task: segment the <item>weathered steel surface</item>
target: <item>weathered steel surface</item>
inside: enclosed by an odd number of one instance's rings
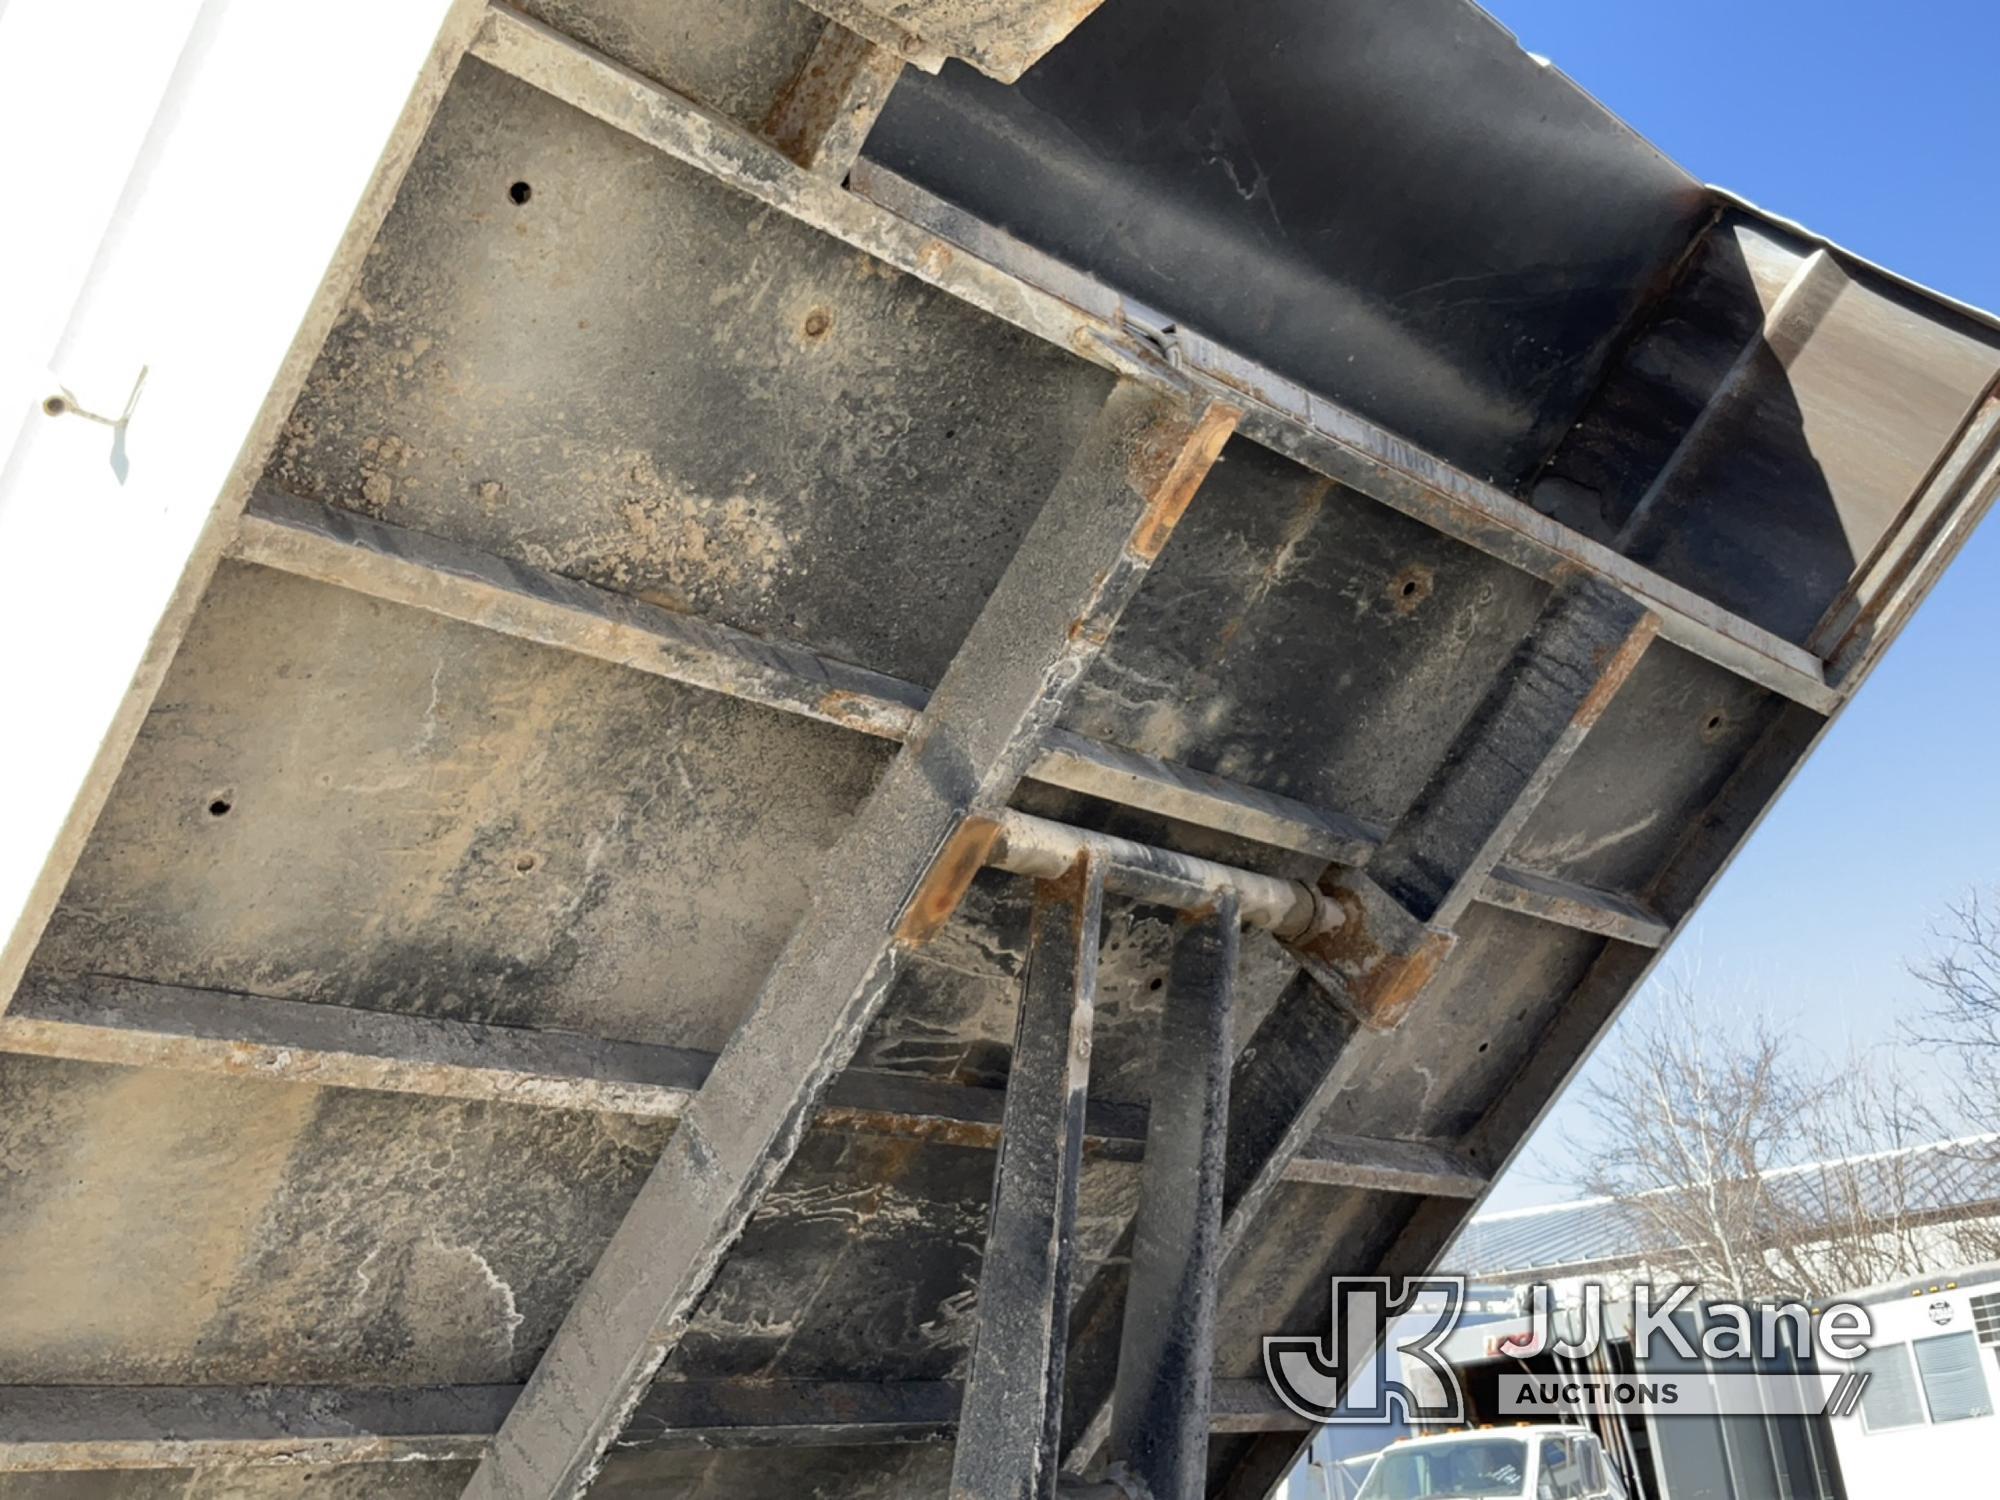
[[[470,1485],[467,1497],[566,1497],[580,1492],[646,1384],[683,1333],[694,1307],[763,1192],[784,1168],[820,1090],[852,1053],[892,977],[897,953],[941,927],[984,860],[998,812],[1232,429],[1234,412],[1207,405],[1192,413],[1136,385],[1120,384],[1055,487],[926,708],[923,720],[829,859],[812,904],[766,978],[756,1006],[730,1039]]]
[[[1055,1491],[1062,1394],[1062,1375],[1087,1098],[1103,895],[1102,868],[1084,853],[1058,878],[1039,883],[1007,1091],[1007,1104],[975,1309],[978,1319],[957,1436],[950,1493],[966,1500],[1049,1500]]]
[[[1159,1033],[1156,1079],[1122,1323],[1108,1451],[1158,1500],[1193,1500],[1201,1494],[1209,1434],[1214,1305],[1223,1268],[1222,1216],[1238,927],[1237,903],[1225,894],[1212,912],[1183,916],[1168,975]]]
[[[758,637],[456,544],[266,488],[257,498],[231,550],[234,557],[796,714],[887,739],[904,740],[912,732],[929,697],[927,689],[778,640]],[[1117,746],[1056,730],[1030,765],[1031,778],[1305,853],[1356,864],[1367,859],[1381,835],[1366,823]],[[1480,899],[1641,942],[1660,928],[1630,899],[1527,872],[1499,871],[1480,884]],[[1309,912],[1282,936],[1296,936],[1313,920]]]
[[[1294,978],[1243,1046],[1234,1064],[1228,1091],[1229,1114],[1221,1189],[1223,1259],[1233,1255],[1294,1161],[1344,1077],[1356,1022],[1329,1001],[1316,984],[1302,975]],[[1107,1259],[1080,1298],[1072,1322],[1064,1443],[1066,1463],[1080,1471],[1093,1464],[1109,1432],[1117,1375],[1124,1308],[1130,1280],[1130,1231],[1115,1254]]]
[[[1743,420],[1745,408],[1758,401],[1757,376],[1776,377],[1781,382],[1850,283],[1830,254],[1822,249],[1807,255],[1774,299],[1702,410],[1687,427],[1674,450],[1627,513],[1612,543],[1622,552],[1632,552],[1634,542],[1649,530],[1658,531],[1658,518],[1672,489],[1690,482],[1684,471],[1697,467],[1705,450],[1719,440],[1718,431]]]
[[[259,496],[231,549],[234,557],[490,629],[880,737],[901,740],[912,731],[930,694],[924,687],[767,636],[755,635],[449,541],[266,488]],[[1057,729],[1031,765],[1031,776],[1044,782],[1322,858],[1364,858],[1374,835],[1336,813],[1321,813],[1281,796]]]
[[[1470,1200],[1482,1196],[1491,1180],[1456,1153],[1412,1141],[1373,1142],[1341,1137],[1322,1137],[1309,1151],[1295,1158],[1285,1174],[1288,1180],[1370,1188],[1378,1191]]]
[[[1699,593],[1622,557],[1596,535],[1550,519],[1556,501],[1538,490],[1533,506],[1375,425],[1354,411],[1301,387],[1242,354],[1185,329],[1144,332],[1158,316],[1128,306],[1121,295],[864,160],[853,173],[856,190],[981,261],[1010,271],[1022,284],[1058,296],[1092,337],[1080,351],[1118,367],[1133,340],[1135,318],[1150,352],[1166,354],[1174,366],[1247,403],[1243,434],[1327,478],[1340,481],[1450,537],[1534,576],[1555,580],[1579,567],[1613,579],[1660,614],[1667,639],[1797,700],[1829,707],[1835,700],[1814,657],[1746,619],[1712,606]],[[976,300],[977,284],[968,280],[952,289]]]
[[[472,1099],[637,1116],[673,1117],[680,1114],[713,1065],[713,1054],[692,1049],[608,1041],[558,1032],[505,1027],[103,977],[30,974],[14,1007],[0,1021],[0,1050],[37,1056],[449,1098]]]
[[[836,22],[829,22],[802,67],[765,119],[762,132],[782,151],[801,166],[835,179],[844,177],[858,155],[867,134],[901,72],[902,57],[859,36]]]
[[[1244,922],[1288,939],[1301,939],[1340,919],[1338,911],[1304,882],[1263,875],[1105,834],[1093,833],[1012,810],[1002,815],[991,862],[997,868],[1046,880],[1058,878],[1071,863],[1088,854],[1102,870],[1106,889],[1144,903],[1200,913],[1226,898],[1234,904]]]
[[[23,642],[63,606],[51,558],[89,555],[103,594],[91,625],[0,658],[0,683],[10,703],[35,703],[39,730],[9,758],[18,795],[0,815],[0,1010],[4,1010],[88,841],[250,491],[364,262],[481,19],[477,0],[395,0],[379,9],[356,7],[351,28],[326,42],[326,66],[368,71],[326,108],[322,131],[295,137],[287,177],[264,194],[214,194],[212,186],[268,171],[270,146],[241,122],[283,113],[296,96],[275,57],[296,44],[298,17],[275,12],[162,13],[156,30],[123,32],[117,62],[70,50],[32,73],[61,100],[86,87],[154,98],[174,128],[155,127],[146,112],[114,114],[66,150],[60,171],[77,180],[147,182],[115,210],[91,189],[47,203],[42,247],[69,246],[87,265],[46,248],[12,264],[10,307],[68,306],[68,317],[16,329],[15,348],[46,339],[20,368],[48,404],[13,425],[0,466],[0,533],[11,572],[0,597],[7,638]],[[259,265],[246,277],[230,259],[182,252],[210,232]],[[150,462],[135,470],[126,446],[154,433]],[[223,332],[211,312],[227,302],[245,314]],[[57,27],[43,37],[91,36]]]
[[[1661,957],[1612,943],[1569,985],[1567,1002],[1545,1020],[1518,1069],[1495,1091],[1481,1119],[1460,1133],[1470,1153],[1479,1159],[1502,1160],[1524,1141],[1547,1112],[1595,1043]],[[1683,913],[1676,925],[1682,927],[1825,730],[1825,722],[1798,706],[1786,705],[1769,723],[1700,819],[1688,829],[1647,895],[1666,909]],[[1365,1261],[1380,1272],[1412,1273],[1434,1264],[1464,1219],[1443,1200],[1434,1198],[1406,1214],[1396,1238],[1383,1243],[1375,1221],[1330,1236],[1324,1213],[1300,1203],[1268,1218],[1270,1264],[1278,1267],[1294,1243],[1340,1244],[1340,1254]],[[1218,1482],[1210,1490],[1224,1500],[1263,1500],[1290,1470],[1302,1446],[1293,1439],[1265,1438],[1224,1456]],[[1269,1328],[1273,1285],[1289,1285],[1293,1301],[1283,1327],[1324,1327],[1329,1314],[1325,1281],[1254,1272],[1248,1278],[1257,1313],[1238,1341],[1237,1359],[1243,1368],[1254,1362],[1256,1330]]]
[[[790,0],[736,0],[721,6],[702,0],[522,0],[513,8],[581,42],[641,76],[701,100],[721,114],[751,129],[760,129],[813,54],[826,27],[821,17]]]
[[[1668,933],[1668,925],[1635,900],[1530,871],[1502,866],[1496,869],[1481,883],[1479,899],[1488,904],[1644,947],[1659,947]]]
[[[903,740],[913,730],[929,694],[917,686],[779,641],[768,640],[542,569],[532,568],[437,537],[267,489],[258,495],[230,551],[236,558],[518,637],[884,738]]]
[[[59,977],[32,973],[14,1007],[0,1021],[0,1052],[117,1066],[205,1073],[213,1076],[472,1100],[644,1118],[678,1118],[715,1065],[715,1054],[695,1049],[610,1041],[539,1029],[499,1027],[95,976]],[[894,1072],[852,1068],[833,1078],[814,1117],[818,1126],[990,1149],[1003,1139],[1003,1090]],[[1463,1178],[1445,1154],[1407,1142],[1346,1137],[1291,1163],[1288,1180],[1400,1190],[1395,1183],[1415,1173],[1445,1185]],[[1087,1108],[1083,1139],[1093,1158],[1139,1162],[1147,1129],[1144,1106],[1098,1100]]]
[[[1698,185],[1555,71],[1538,65],[1490,16],[1453,0],[1326,5],[1288,0],[1247,7],[1204,0],[1109,6],[1012,90],[960,70],[906,81],[871,140],[871,156],[990,222],[1109,282],[1171,322],[1229,343],[1471,472],[1513,484],[1558,440],[1626,322],[1668,275],[1708,211]],[[1436,235],[1380,238],[1346,232],[1355,223],[1432,226]]]
[[[1449,952],[1457,924],[1502,853],[1513,844],[1549,789],[1630,675],[1655,635],[1658,621],[1626,596],[1597,579],[1581,579],[1559,589],[1494,686],[1474,711],[1404,815],[1371,857],[1364,871],[1330,876],[1326,887],[1346,919],[1326,933],[1296,945],[1303,959],[1367,1025],[1388,1029],[1400,1024]]]
[[[1560,589],[1501,675],[1499,688],[1484,698],[1408,810],[1368,861],[1368,875],[1420,923],[1448,928],[1464,914],[1485,874],[1491,870],[1630,674],[1655,634],[1657,623],[1631,600],[1592,579]]]
[[[192,1388],[85,1386],[0,1386],[0,1474],[255,1464],[297,1466],[334,1462],[369,1465],[475,1459],[519,1393],[516,1385],[425,1388]]]
[[[269,1467],[321,1478],[328,1464],[363,1465],[353,1494],[405,1493],[399,1478],[413,1466],[437,1463],[448,1483],[458,1461],[475,1457],[521,1393],[518,1384],[451,1387],[240,1387],[0,1386],[0,1474]],[[662,1382],[649,1391],[618,1446],[620,1458],[644,1452],[890,1447],[949,1443],[960,1421],[961,1388],[951,1381],[700,1380]],[[1237,1433],[1296,1431],[1305,1425],[1257,1381],[1218,1381],[1213,1406],[1215,1431]]]
[[[1639,896],[1674,850],[1689,820],[1698,817],[1760,734],[1767,716],[1785,706],[1784,700],[1656,638],[1531,817],[1509,854],[1509,866]],[[1670,922],[1672,914],[1651,912],[1656,919]]]
[[[895,62],[786,0],[530,0],[531,17],[496,9],[443,97],[270,461],[231,562],[183,581],[192,615],[0,1034],[0,1383],[231,1391],[515,1388],[528,1379],[654,1163],[711,1147],[745,1195],[658,1205],[646,1266],[700,1263],[671,1355],[592,1493],[889,1500],[948,1488],[1032,922],[1032,882],[1085,849],[1105,858],[1106,894],[1075,1225],[1066,1457],[1096,1457],[1108,1426],[1149,1120],[1170,1098],[1156,1061],[1177,907],[1242,900],[1214,1334],[1209,1490],[1261,1495],[1298,1441],[1247,1395],[1266,1335],[1323,1325],[1327,1276],[1428,1264],[1969,532],[2000,478],[2000,330],[1728,196],[1698,191],[1464,5],[1276,7],[1245,25],[1222,5],[1106,8],[1004,95],[953,64],[936,81],[901,72],[887,116],[951,95],[1026,114],[1013,180],[980,179],[992,135],[922,140],[973,187],[1038,211],[1109,256],[1070,264],[866,156],[841,173]],[[1167,405],[1214,400],[1244,410],[1195,507],[1125,533],[1145,578],[1061,554],[1071,585],[1132,593],[1119,619],[1077,624],[1074,689],[963,840],[909,841],[901,880],[865,852],[819,876],[873,793],[947,806],[964,783],[921,726],[1038,513],[1123,378]],[[1273,936],[1345,932],[1327,868],[1417,931],[1455,937],[1399,1030],[1360,1029]],[[454,1495],[469,1461],[334,1466],[377,1442],[454,1437],[356,1425],[286,1463],[135,1474],[127,1489],[239,1500]],[[1522,642],[1577,587],[1660,628],[1579,746],[1571,687],[1521,671]],[[825,1020],[835,1059],[772,1047],[757,996],[775,969]],[[1441,156],[1450,203],[1414,229],[1394,155],[1471,122]],[[895,928],[906,946],[867,1024],[838,993]],[[1115,36],[1145,33],[1080,110],[1039,114]],[[1525,211],[1581,142],[1608,188]],[[1375,201],[1363,239],[1295,236],[1326,201]],[[1135,250],[1168,267],[1225,245],[1233,279],[1117,269]],[[1326,130],[1366,100],[1369,162],[1332,161]],[[783,1120],[781,1150],[745,1175],[759,1132],[715,1138],[723,1119]],[[813,908],[841,890],[870,900],[853,932]],[[769,1065],[717,1062],[740,1028]],[[1463,89],[1385,90],[1398,71]],[[1565,120],[1563,143],[1510,125]]]
[[[1651,317],[1538,478],[1536,503],[1583,533],[1610,541],[1636,562],[1699,591],[1786,641],[1814,646],[1813,629],[1886,539],[1897,552],[1921,544],[1897,534],[1911,498],[2000,369],[1991,331],[1939,309],[1921,315],[1906,291],[1832,247],[1812,244],[1788,230],[1731,210],[1703,241],[1687,272]]]
[[[753,1002],[759,980],[807,904],[811,873],[881,773],[891,751],[883,742],[266,570],[226,562],[208,596],[36,960],[46,972],[128,975],[196,988],[716,1051]],[[672,736],[634,733],[632,725],[672,725]]]
[[[496,9],[473,49],[475,55],[739,190],[1044,339],[1125,374],[1177,384],[1193,373],[1220,395],[1245,404],[1243,431],[1265,445],[1529,572],[1549,578],[1574,567],[1605,573],[1655,609],[1669,638],[1803,701],[1829,708],[1835,700],[1810,654],[1701,599],[1695,592],[1621,559],[1616,553],[1350,411],[1206,340],[1178,337],[1172,372],[1161,366],[1159,342],[1127,327],[1114,293],[1083,308],[989,257],[986,240],[963,253],[940,233],[821,182],[754,138],[685,99],[623,74],[562,38]]]

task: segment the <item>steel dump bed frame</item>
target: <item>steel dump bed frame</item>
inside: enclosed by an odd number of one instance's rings
[[[9,702],[48,702],[47,765],[16,790],[0,1044],[0,1492],[30,1496],[1026,1496],[1101,1492],[1260,1500],[1289,1470],[1305,1426],[1263,1383],[1262,1338],[1326,1328],[1330,1277],[1425,1270],[1438,1256],[1972,530],[2000,477],[2000,334],[1992,323],[1689,177],[1463,0],[545,0],[509,7],[365,0],[320,14],[325,56],[271,59],[242,6],[186,52],[132,232],[199,249],[175,281],[112,237],[80,317],[130,292],[167,328],[98,393],[71,381],[29,418],[7,496],[50,540],[9,554],[17,610],[106,558],[91,629],[10,616]],[[196,191],[268,145],[296,168]]]

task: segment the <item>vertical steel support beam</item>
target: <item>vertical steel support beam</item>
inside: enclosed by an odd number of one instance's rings
[[[1610,942],[1550,1019],[1520,1072],[1461,1144],[1477,1162],[1503,1161],[1526,1139],[1558,1098],[1572,1075],[1666,952]],[[1681,927],[1805,758],[1827,721],[1819,714],[1795,703],[1782,703],[1763,734],[1644,893],[1644,903]],[[1433,1266],[1463,1222],[1463,1208],[1435,1197],[1422,1203],[1372,1270],[1375,1274],[1417,1275]],[[1256,1441],[1216,1491],[1223,1500],[1260,1500],[1274,1493],[1292,1467],[1301,1445],[1295,1438],[1267,1436]],[[1279,1327],[1324,1327],[1332,1311],[1322,1294],[1283,1314]]]
[[[1504,855],[1547,790],[1632,671],[1658,624],[1636,601],[1600,581],[1586,578],[1557,589],[1494,689],[1485,696],[1409,809],[1367,863],[1368,876],[1421,922],[1452,927],[1474,900],[1478,885]]]
[[[958,1427],[950,1492],[954,1500],[1049,1500],[1055,1494],[1074,1226],[1083,1139],[1103,893],[1102,869],[1086,853],[1064,876],[1037,889],[978,1297],[978,1325]]]
[[[1231,1072],[1221,1198],[1223,1207],[1222,1256],[1224,1267],[1310,1137],[1348,1073],[1343,1063],[1358,1023],[1331,1002],[1316,982],[1302,974],[1289,984],[1254,1033]],[[1130,1228],[1080,1297],[1072,1323],[1067,1375],[1066,1465],[1079,1473],[1090,1468],[1109,1437],[1116,1383],[1133,1232]]]
[[[1298,951],[1304,967],[1364,1024],[1384,1030],[1399,1025],[1456,941],[1452,928],[1635,667],[1657,631],[1658,620],[1634,600],[1597,579],[1586,577],[1558,586],[1534,627],[1453,742],[1412,805],[1361,871],[1334,872],[1323,884],[1349,918],[1340,930]],[[1427,1267],[1463,1216],[1457,1204],[1433,1199],[1423,1205],[1382,1267],[1408,1274]],[[1297,1442],[1261,1442],[1224,1483],[1228,1494],[1263,1494],[1289,1467]],[[1326,1104],[1330,1089],[1322,1091],[1314,1114]]]
[[[1658,620],[1628,594],[1587,575],[1557,588],[1531,631],[1456,737],[1418,795],[1361,871],[1335,872],[1325,886],[1347,916],[1341,927],[1296,950],[1305,966],[1371,1027],[1393,1029],[1432,978],[1455,941],[1453,927],[1635,666],[1658,629]]]
[[[1362,870],[1336,870],[1322,883],[1348,919],[1340,928],[1294,950],[1307,974],[1342,1004],[1342,1015],[1310,984],[1293,985],[1263,1024],[1235,1074],[1225,1176],[1224,1259],[1240,1244],[1347,1078],[1355,1024],[1387,1029],[1401,1022],[1454,943],[1453,925],[1650,644],[1658,622],[1628,595],[1586,576],[1556,590],[1534,628],[1451,744],[1413,804]],[[1108,1267],[1086,1290],[1073,1323],[1067,1461],[1080,1470],[1093,1462],[1111,1425],[1109,1329],[1125,1290],[1117,1270]]]
[[[1110,1439],[1111,1458],[1124,1464],[1156,1500],[1198,1500],[1204,1489],[1212,1378],[1214,1309],[1222,1265],[1223,1188],[1232,1054],[1232,1004],[1238,948],[1238,910],[1233,896],[1226,896],[1213,913],[1184,918],[1171,961],[1161,1020],[1133,1250],[1130,1290],[1126,1298]]]
[[[939,930],[985,859],[1004,804],[1166,540],[1234,425],[1235,411],[1210,403],[1190,412],[1174,397],[1121,381],[1079,446],[930,699],[920,722],[826,861],[811,904],[780,953],[750,1012],[726,1045],[464,1493],[471,1500],[566,1500],[580,1492],[660,1365],[681,1339],[695,1308],[759,1200],[789,1162],[829,1078],[847,1063],[906,952]]]

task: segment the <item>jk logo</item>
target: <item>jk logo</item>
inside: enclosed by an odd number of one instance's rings
[[[1380,1424],[1399,1414],[1404,1422],[1465,1420],[1463,1394],[1455,1374],[1437,1350],[1459,1321],[1466,1287],[1461,1277],[1428,1276],[1408,1278],[1332,1278],[1331,1325],[1324,1336],[1269,1336],[1263,1340],[1265,1370],[1275,1392],[1292,1411],[1315,1423]],[[1401,1377],[1405,1370],[1417,1371],[1416,1387]],[[1391,1354],[1402,1356],[1391,1374]]]

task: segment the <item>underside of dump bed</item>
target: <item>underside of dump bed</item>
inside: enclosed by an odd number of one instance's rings
[[[234,525],[0,1024],[0,1495],[29,1497],[531,1495],[762,1497],[944,1494],[976,1364],[1053,1319],[1064,1354],[1061,1431],[1038,1443],[1079,1474],[1103,1469],[1134,1368],[1125,1293],[1155,1271],[1135,1242],[1150,1118],[1189,1116],[1170,1019],[1198,934],[1229,930],[1222,1154],[1185,1192],[1216,1233],[1180,1247],[1215,1299],[1193,1355],[1212,1370],[1205,1493],[1258,1500],[1286,1473],[1305,1429],[1263,1386],[1262,1338],[1326,1327],[1329,1277],[1428,1269],[1978,519],[2000,464],[1994,327],[1692,180],[1462,0],[891,4],[886,0],[544,0],[487,12],[413,147],[332,329],[295,390]],[[1073,1234],[1041,1301],[989,1269],[1031,943],[1046,976],[1061,911],[1098,913],[1049,874],[1079,852],[1101,890],[1101,926],[1068,939],[1096,971],[1083,1053],[1050,1076],[1083,1098]]]

